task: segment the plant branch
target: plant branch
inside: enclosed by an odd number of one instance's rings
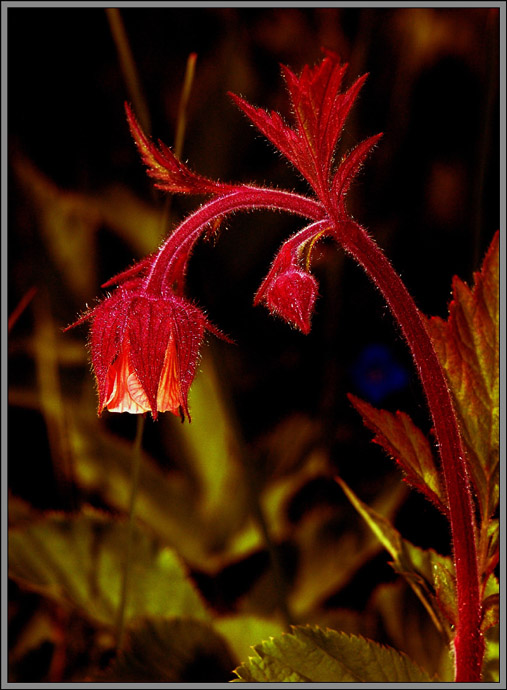
[[[207,225],[214,219],[239,210],[256,209],[264,208],[289,212],[317,221],[323,219],[326,215],[324,208],[318,201],[298,194],[273,189],[250,186],[238,186],[238,190],[212,200],[201,207],[184,220],[168,238],[159,250],[151,265],[150,271],[146,279],[146,286],[155,291],[159,291],[164,283],[170,282],[175,277],[171,275],[171,269],[178,265],[177,257],[190,253],[192,247]]]
[[[410,348],[427,398],[439,447],[447,493],[457,588],[458,617],[454,642],[455,656],[455,682],[480,682],[484,648],[484,642],[480,628],[482,615],[476,543],[475,517],[466,461],[466,456],[449,388],[429,335],[417,307],[402,281],[380,248],[361,226],[350,222],[336,227],[336,239],[363,267],[370,278],[381,291],[401,329]]]

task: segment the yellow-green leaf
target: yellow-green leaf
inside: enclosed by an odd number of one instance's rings
[[[251,658],[235,670],[239,682],[397,682],[401,683],[422,682],[429,682],[433,680],[428,673],[415,664],[410,658],[394,649],[364,638],[314,626],[298,626],[292,628],[292,632],[263,642],[255,647],[256,656]]]
[[[498,684],[499,682],[500,660],[499,662],[499,625],[495,625],[487,630],[484,637],[485,641],[485,654],[482,674],[483,682],[495,683]]]
[[[237,664],[251,653],[251,647],[260,640],[269,638],[269,637],[282,634],[283,630],[283,625],[279,622],[275,620],[252,615],[235,615],[237,614],[213,619],[213,626],[214,630],[221,634],[227,642],[231,651],[236,659]]]
[[[86,298],[89,294],[91,286],[95,284],[96,262],[95,236],[100,226],[101,216],[96,206],[91,199],[77,193],[63,190],[59,188],[27,159],[18,154],[13,157],[13,166],[16,176],[24,191],[27,207],[34,210],[34,223],[38,223],[38,230],[46,245],[50,257],[60,272],[66,284],[80,298]]]
[[[110,626],[115,624],[119,604],[124,561],[127,550],[128,527],[125,522],[117,522],[93,511],[89,514],[70,517],[62,514],[56,514],[33,523],[12,528],[9,535],[9,575],[22,586],[40,593],[71,609],[76,609],[93,621]],[[208,614],[200,597],[194,588],[177,556],[171,549],[164,547],[140,529],[134,529],[133,540],[130,586],[126,608],[126,620],[148,615],[190,615],[207,620]]]
[[[369,602],[368,609],[376,624],[374,629],[383,631],[387,637],[385,639],[386,643],[405,653],[412,659],[431,674],[437,675],[442,682],[452,682],[454,675],[454,667],[451,651],[446,639],[437,629],[406,580],[398,579],[395,581],[382,584],[375,589]]]

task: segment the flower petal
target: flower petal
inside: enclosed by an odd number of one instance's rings
[[[173,338],[171,338],[166,351],[164,363],[161,374],[157,396],[157,403],[158,411],[163,412],[169,411],[175,414],[178,414],[180,407],[185,407],[186,403],[182,398],[181,391],[178,356]]]
[[[190,421],[187,396],[190,386],[194,378],[201,345],[204,337],[204,333],[207,323],[204,314],[196,307],[186,300],[175,297],[173,301],[173,334],[175,347],[177,354],[178,378],[180,390],[180,399],[183,412]]]
[[[120,354],[114,362],[109,368],[107,379],[107,398],[101,408],[105,407],[111,412],[127,412],[135,414],[144,413],[150,409],[148,401],[142,390],[140,382],[132,368],[129,359],[128,345],[125,345]]]

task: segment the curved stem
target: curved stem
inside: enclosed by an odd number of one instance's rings
[[[127,544],[124,566],[122,576],[120,600],[117,616],[117,633],[116,648],[117,652],[121,651],[123,646],[125,627],[125,619],[128,590],[131,569],[134,525],[135,504],[137,495],[141,462],[141,445],[145,422],[145,415],[138,415],[137,422],[137,429],[132,451],[131,488],[129,500],[128,515],[129,519],[128,523]]]
[[[245,186],[240,188],[236,191],[212,200],[200,208],[184,220],[167,239],[160,249],[152,264],[151,269],[146,279],[145,285],[159,292],[166,281],[170,282],[176,277],[171,275],[171,270],[179,266],[178,258],[182,256],[187,258],[193,244],[198,238],[206,225],[214,219],[239,210],[264,208],[289,212],[317,221],[323,219],[327,214],[319,202],[310,198],[293,193],[266,188]]]
[[[457,588],[457,601],[458,615],[454,642],[456,682],[480,682],[485,643],[480,628],[482,615],[476,543],[475,516],[466,463],[466,457],[452,400],[446,379],[421,315],[410,294],[382,251],[362,227],[353,222],[342,222],[335,217],[333,232],[336,239],[362,266],[383,294],[409,345],[427,398],[439,446],[447,494]],[[231,212],[255,208],[268,208],[298,214],[314,221],[331,220],[322,204],[316,200],[288,192],[250,186],[245,186],[212,200],[193,213],[172,233],[160,249],[145,280],[145,287],[159,291],[181,277],[193,245],[208,223]]]
[[[363,267],[385,298],[404,335],[411,350],[429,404],[439,448],[447,493],[456,577],[458,617],[454,642],[455,654],[455,682],[480,682],[484,648],[484,642],[480,628],[482,614],[476,546],[476,535],[474,509],[468,476],[466,457],[450,392],[445,376],[420,313],[404,284],[382,251],[362,227],[354,223],[348,223],[336,228],[336,239]]]

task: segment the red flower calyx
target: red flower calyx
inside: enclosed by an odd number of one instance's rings
[[[305,334],[309,333],[311,326],[311,318],[318,290],[317,280],[309,272],[293,267],[277,275],[268,288],[265,298],[266,303],[271,312],[278,315],[286,321],[300,330]]]
[[[347,116],[366,78],[361,76],[345,93],[340,91],[347,67],[333,52],[327,51],[324,58],[315,68],[304,67],[299,78],[288,68],[282,66],[296,121],[294,129],[285,124],[280,115],[255,108],[239,97],[232,97],[252,121],[307,179],[315,191],[317,198],[265,187],[217,182],[193,172],[162,142],[153,143],[143,132],[130,107],[125,105],[129,129],[156,188],[175,193],[212,195],[210,199],[182,222],[155,253],[105,283],[103,287],[117,285],[116,291],[77,322],[91,321],[90,346],[99,397],[99,414],[105,408],[113,412],[150,413],[156,419],[159,412],[169,411],[189,417],[187,399],[205,330],[210,330],[222,337],[207,321],[203,313],[184,297],[185,276],[189,258],[196,241],[229,214],[241,210],[261,208],[283,210],[309,219],[311,223],[284,243],[255,298],[255,304],[262,301],[271,311],[306,334],[310,331],[311,319],[318,290],[317,282],[308,270],[311,250],[316,240],[325,234],[339,239],[339,230],[346,232],[347,215],[344,203],[345,195],[363,160],[381,135],[372,137],[358,146],[337,166],[333,166],[333,154]],[[309,245],[306,261],[302,258]]]
[[[187,300],[168,291],[163,295],[154,296],[149,294],[138,281],[130,281],[119,288],[70,327],[77,325],[87,320],[91,321],[89,344],[99,397],[98,410],[99,415],[105,408],[112,412],[144,413],[149,411],[155,420],[160,412],[168,411],[190,419],[188,407],[188,392],[194,376],[200,348],[206,329],[215,331],[208,323],[203,313]]]

